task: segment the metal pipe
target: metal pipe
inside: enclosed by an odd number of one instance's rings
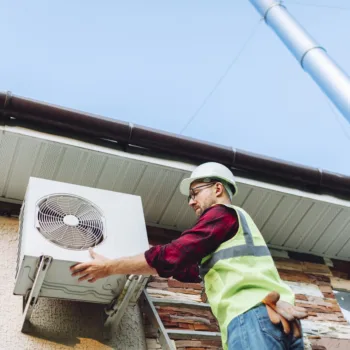
[[[302,67],[313,79],[348,121],[350,122],[350,79],[347,73],[340,68],[329,56],[324,48],[317,43],[295,19],[287,10],[281,1],[271,0],[249,0],[266,22],[275,32],[298,61]]]

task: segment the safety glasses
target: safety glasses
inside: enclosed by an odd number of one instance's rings
[[[190,195],[188,197],[188,203],[191,199],[194,200],[195,200],[196,195],[202,190],[206,188],[208,188],[214,185],[217,182],[212,182],[207,184],[198,186],[190,189]]]

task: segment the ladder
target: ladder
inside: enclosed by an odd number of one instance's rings
[[[142,311],[146,316],[156,331],[156,337],[163,350],[177,350],[171,339],[176,340],[196,339],[205,340],[221,340],[221,335],[219,332],[197,331],[188,330],[166,329],[157,311],[156,306],[166,306],[189,307],[210,310],[210,305],[206,303],[199,303],[188,301],[182,301],[163,298],[165,299],[153,298],[150,296],[145,289],[140,294],[139,304]]]

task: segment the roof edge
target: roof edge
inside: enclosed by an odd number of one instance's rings
[[[302,187],[308,191],[320,193],[325,193],[344,198],[350,199],[350,176],[330,172],[322,169],[305,166],[236,149],[146,127],[83,112],[25,98],[2,92],[0,96],[0,125],[21,126],[30,129],[59,134],[63,133],[74,139],[87,139],[93,143],[102,143],[115,149],[115,143],[125,148],[129,146],[135,146],[198,163],[206,161],[216,161],[226,165],[234,171],[239,170],[255,178],[267,180],[275,184],[277,179],[289,183],[293,186]]]

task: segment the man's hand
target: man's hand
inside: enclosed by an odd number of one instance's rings
[[[262,301],[266,306],[269,317],[272,323],[277,324],[282,323],[283,328],[285,333],[289,334],[292,326],[293,334],[296,338],[301,338],[301,330],[298,321],[300,319],[306,318],[308,315],[306,309],[296,306],[290,304],[286,302],[280,300],[280,295],[276,292],[271,292]]]
[[[71,267],[72,276],[81,276],[79,279],[80,282],[86,280],[91,283],[99,279],[106,277],[110,275],[109,269],[111,260],[95,252],[90,248],[89,251],[90,254],[93,259],[92,261],[84,263],[79,263]]]

